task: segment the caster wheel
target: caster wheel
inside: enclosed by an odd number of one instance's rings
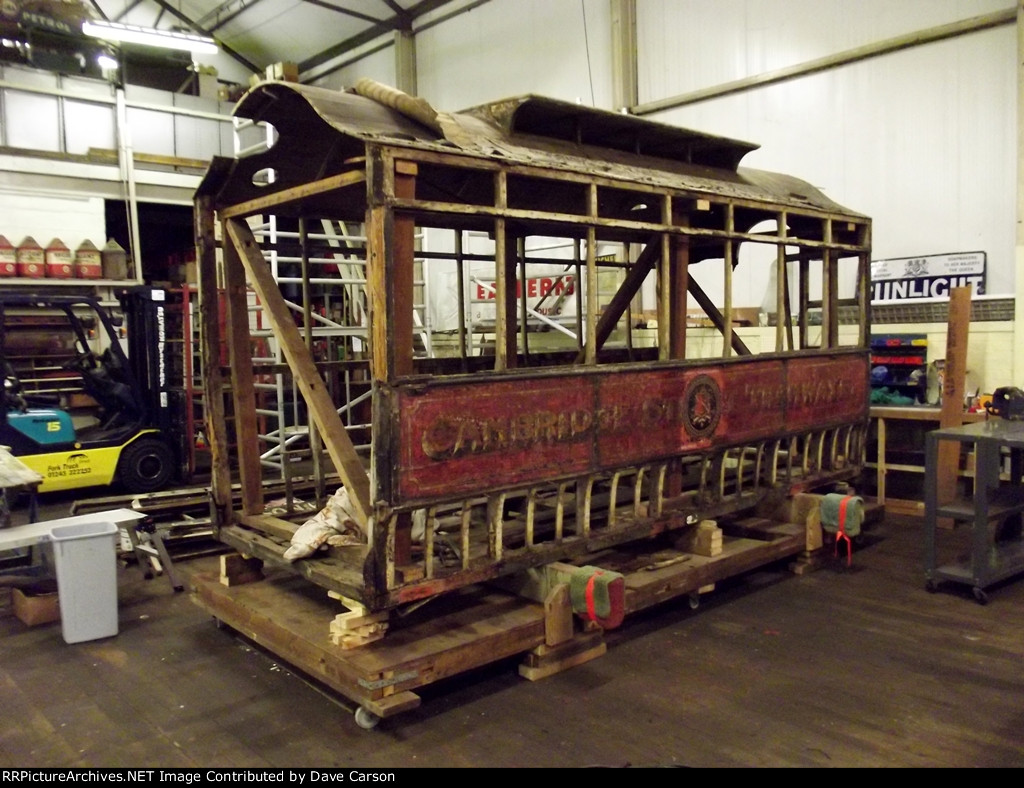
[[[938,590],[938,583],[934,580],[927,580],[925,586],[925,588],[928,593],[936,593]]]
[[[377,726],[381,719],[379,716],[362,707],[358,707],[354,713],[355,723],[361,728],[365,730],[372,730]]]
[[[984,605],[988,603],[988,597],[984,590],[978,587],[974,587],[972,590],[975,599],[979,604]]]
[[[689,605],[690,609],[695,610],[699,607],[700,603],[700,597],[699,593],[694,593],[689,595]]]

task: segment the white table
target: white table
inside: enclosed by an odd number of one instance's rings
[[[146,515],[131,509],[121,508],[39,522],[8,528],[0,528],[0,551],[33,546],[49,542],[51,538],[51,532],[54,527],[99,522],[110,522],[117,524],[142,519]]]

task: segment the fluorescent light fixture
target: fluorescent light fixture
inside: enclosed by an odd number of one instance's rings
[[[97,56],[97,65],[103,70],[115,70],[120,66],[117,60],[109,55],[105,54],[101,54]]]
[[[84,35],[109,41],[129,43],[201,53],[213,54],[220,50],[214,39],[207,37],[173,31],[165,31],[156,29],[103,21],[87,21],[82,23],[82,31]]]

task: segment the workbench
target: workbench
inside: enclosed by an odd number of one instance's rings
[[[8,528],[0,529],[0,552],[45,544],[51,540],[51,533],[54,527],[86,524],[86,523],[109,522],[116,524],[141,519],[146,515],[131,509],[121,508],[39,522]]]
[[[1021,537],[1020,519],[1024,509],[1024,422],[992,418],[987,421],[931,431],[927,436],[926,449],[925,518],[925,569],[927,590],[935,592],[942,580],[969,585],[976,600],[983,605],[988,601],[986,589],[998,582],[1024,572],[1024,542]],[[939,445],[941,441],[951,441],[973,450],[975,461],[973,497],[966,490],[949,500],[940,497],[938,474]],[[970,553],[949,564],[937,565],[936,537],[940,518],[950,518],[956,523],[969,523],[972,529]],[[1008,461],[1009,471],[1002,469]]]
[[[925,474],[926,468],[925,463],[890,462],[888,454],[897,448],[891,444],[892,432],[905,431],[908,425],[916,427],[929,426],[928,422],[938,425],[941,421],[941,408],[928,406],[871,406],[869,413],[874,425],[877,449],[877,458],[875,462],[866,462],[865,467],[875,469],[877,503],[885,507],[887,512],[902,514],[924,515],[924,500],[901,498],[892,498],[887,495],[886,482],[888,472],[899,472]],[[987,414],[983,412],[965,413],[961,417],[964,423],[974,423],[985,420]],[[923,440],[911,448],[923,453],[925,447]]]

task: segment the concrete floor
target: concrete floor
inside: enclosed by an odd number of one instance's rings
[[[1024,579],[992,587],[988,605],[977,605],[967,588],[954,586],[929,594],[924,587],[921,520],[890,517],[866,531],[849,567],[828,552],[820,569],[801,576],[775,565],[722,584],[691,611],[685,600],[639,614],[607,634],[608,652],[595,660],[533,683],[518,676],[516,657],[428,686],[421,705],[366,731],[354,724],[352,704],[304,678],[279,659],[229,630],[218,629],[208,615],[162,577],[146,580],[136,565],[119,566],[119,634],[110,638],[68,646],[58,623],[28,628],[0,604],[0,767],[623,767],[1024,767]],[[940,558],[964,551],[966,530],[940,532]],[[217,560],[202,558],[177,562],[186,577]],[[67,501],[48,501],[44,516],[65,516]]]

